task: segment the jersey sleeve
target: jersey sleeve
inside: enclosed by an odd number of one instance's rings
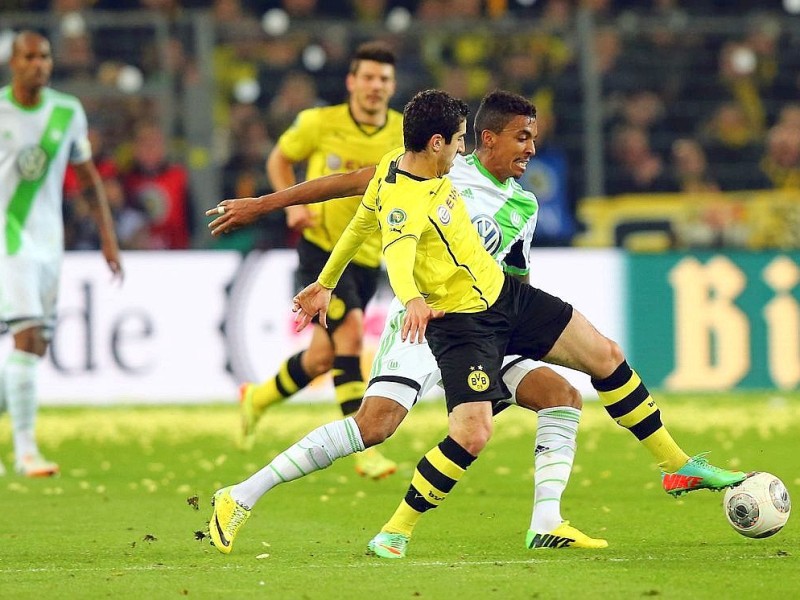
[[[514,243],[506,256],[503,260],[503,270],[507,273],[514,275],[527,275],[530,271],[530,260],[531,248],[535,226],[535,220],[528,222],[523,229],[522,236]]]
[[[316,109],[308,109],[300,112],[293,123],[280,137],[278,141],[278,146],[281,152],[292,162],[297,162],[307,159],[317,147],[322,124],[320,111]]]
[[[382,243],[387,272],[392,289],[404,306],[413,298],[422,297],[414,278],[414,270],[417,246],[421,235],[428,223],[427,212],[423,203],[417,205],[403,201],[399,194],[388,195],[387,202],[381,205],[381,221]]]
[[[360,248],[366,238],[378,228],[378,224],[375,214],[375,208],[362,200],[354,216],[335,245],[329,257],[318,278],[318,282],[323,286],[329,289],[334,289],[345,269]]]
[[[88,122],[85,111],[80,103],[76,101],[75,106],[72,124],[72,140],[69,155],[69,162],[73,164],[79,164],[91,160],[92,156],[91,144],[88,137]]]

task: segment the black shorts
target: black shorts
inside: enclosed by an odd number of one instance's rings
[[[354,309],[364,309],[369,301],[374,295],[377,288],[380,272],[380,268],[368,268],[351,263],[346,268],[333,293],[327,316],[328,332],[332,334],[343,321],[348,312]],[[331,253],[302,238],[297,245],[299,264],[295,277],[296,286],[298,291],[317,280]],[[315,317],[314,322],[319,321]]]
[[[572,317],[573,309],[570,304],[539,289],[529,286],[507,275],[503,288],[495,304],[486,311],[475,313],[451,313],[429,322],[426,337],[440,369],[449,413],[456,405],[467,402],[499,400],[508,397],[499,375],[504,355],[518,354],[538,361],[551,350]]]

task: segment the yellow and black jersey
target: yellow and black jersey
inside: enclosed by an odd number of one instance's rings
[[[311,179],[330,174],[353,171],[363,167],[375,165],[390,150],[403,143],[402,130],[402,115],[390,109],[385,125],[379,128],[360,125],[353,118],[347,103],[333,106],[308,109],[300,113],[294,123],[278,140],[280,151],[292,162],[307,161],[306,178]],[[340,237],[355,213],[360,203],[360,196],[307,205],[317,218],[317,225],[304,230],[303,235],[310,242],[329,252]],[[354,263],[369,267],[377,267],[380,263],[380,237],[376,234],[366,241],[353,258]]]
[[[379,164],[353,220],[320,275],[319,282],[326,287],[333,287],[349,259],[356,251],[361,240],[379,228],[386,266],[392,288],[403,304],[416,297],[423,297],[430,307],[448,312],[470,313],[486,310],[497,300],[504,282],[502,270],[483,246],[462,199],[448,178],[421,179],[400,169],[398,163],[404,151],[401,147],[387,154]]]

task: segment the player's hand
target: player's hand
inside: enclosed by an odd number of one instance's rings
[[[311,227],[315,224],[315,219],[313,214],[309,208],[302,205],[296,206],[289,206],[285,208],[286,216],[286,223],[288,228],[294,231],[301,232],[305,229]]]
[[[111,242],[107,243],[103,243],[101,250],[108,266],[112,274],[112,282],[121,283],[124,279],[124,272],[121,263],[119,249],[116,242]]]
[[[428,323],[431,319],[441,318],[445,314],[444,311],[431,309],[422,298],[415,298],[406,303],[406,313],[401,331],[401,340],[405,342],[408,338],[411,343],[423,343],[425,340],[425,334]]]
[[[327,329],[327,324],[326,317],[332,294],[332,289],[325,288],[317,282],[314,282],[298,293],[293,299],[293,306],[292,311],[296,313],[295,319],[297,332],[302,331],[318,313],[320,324]]]
[[[204,215],[216,218],[207,225],[213,237],[233,231],[254,222],[261,216],[270,211],[268,197],[252,198],[227,199],[222,201],[216,206],[206,211]]]

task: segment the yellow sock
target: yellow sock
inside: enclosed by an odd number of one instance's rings
[[[630,367],[627,362],[623,362],[610,377],[600,380],[592,379],[592,383],[598,393],[600,399],[609,415],[620,425],[628,430],[652,453],[662,470],[669,472],[677,471],[685,464],[689,457],[674,440],[661,421],[660,411],[640,378]]]
[[[441,504],[475,458],[456,442],[448,436],[440,444],[429,451],[419,462],[406,495],[390,519],[381,530],[391,533],[400,533],[410,537],[416,525],[423,513],[437,507]]]
[[[283,401],[310,383],[310,379],[302,367],[301,363],[302,351],[282,363],[276,375],[253,388],[253,405],[256,411],[262,411],[273,404]]]

